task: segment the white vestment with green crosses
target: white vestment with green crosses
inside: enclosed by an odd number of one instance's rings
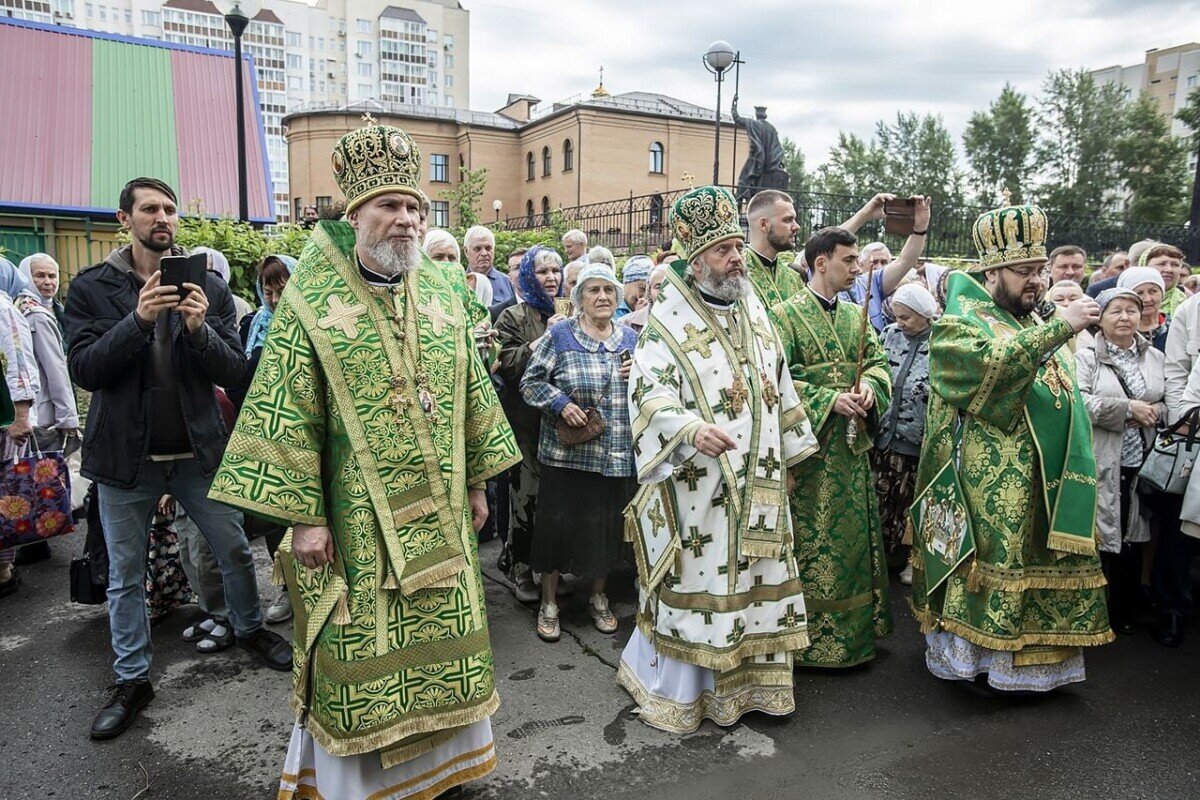
[[[640,489],[626,512],[626,537],[633,545],[637,561],[640,599],[638,628],[623,657],[618,679],[639,704],[644,722],[679,733],[694,729],[705,717],[729,725],[749,709],[785,714],[794,708],[790,652],[807,645],[805,606],[793,553],[787,487],[787,469],[817,450],[817,442],[789,376],[778,338],[764,308],[753,293],[727,307],[706,303],[691,282],[669,270],[636,349],[630,377],[630,412]],[[715,459],[699,453],[692,442],[696,432],[705,422],[717,425],[735,441],[737,448]],[[680,681],[705,684],[702,696],[688,699],[663,690],[647,670],[661,671],[665,663],[680,672]]]

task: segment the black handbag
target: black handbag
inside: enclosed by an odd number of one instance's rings
[[[99,505],[96,485],[90,487],[84,506],[87,528],[83,555],[72,560],[70,567],[70,597],[72,602],[82,604],[93,605],[105,603],[108,584],[108,554],[99,512]]]

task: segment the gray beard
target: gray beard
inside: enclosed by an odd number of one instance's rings
[[[402,243],[392,244],[387,238],[375,241],[362,242],[361,245],[365,253],[376,262],[377,271],[385,277],[390,278],[400,275],[406,275],[416,269],[421,260],[420,250],[414,240]]]
[[[711,296],[727,302],[736,302],[749,294],[751,285],[746,277],[727,277],[717,278],[707,263],[702,262],[702,269],[701,280],[697,283],[701,289]]]

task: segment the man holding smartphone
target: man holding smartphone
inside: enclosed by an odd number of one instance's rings
[[[109,553],[109,615],[117,681],[90,729],[93,739],[113,738],[123,732],[155,695],[150,683],[151,643],[144,588],[146,549],[151,517],[162,495],[172,494],[202,531],[219,564],[237,643],[272,669],[291,670],[290,645],[264,628],[253,563],[239,512],[206,497],[227,439],[213,387],[239,384],[246,366],[234,321],[234,308],[228,286],[213,273],[204,273],[204,286],[185,281],[180,288],[163,284],[160,262],[167,254],[183,254],[173,243],[179,220],[174,190],[155,178],[135,178],[122,189],[117,215],[132,241],[72,281],[66,307],[70,373],[75,383],[93,395],[82,451],[82,474],[97,483],[100,511]]]

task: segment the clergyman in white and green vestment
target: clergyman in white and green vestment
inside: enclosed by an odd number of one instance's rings
[[[636,554],[639,590],[637,626],[622,655],[617,679],[638,704],[641,719],[651,726],[678,733],[692,732],[706,719],[729,726],[750,710],[780,715],[794,711],[792,652],[808,645],[805,606],[794,555],[788,501],[788,469],[817,450],[817,442],[791,382],[778,338],[748,279],[736,206],[727,190],[707,186],[684,195],[673,207],[671,223],[685,257],[669,270],[635,351],[630,380],[630,405],[639,491],[626,512],[626,532]]]

